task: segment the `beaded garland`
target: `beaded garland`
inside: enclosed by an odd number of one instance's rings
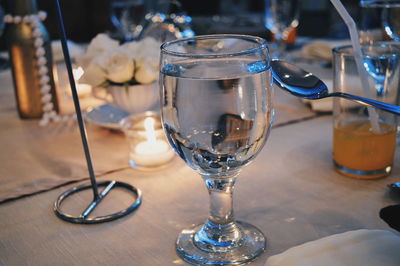
[[[36,62],[40,79],[39,78],[42,106],[43,114],[41,119],[39,123],[40,126],[45,126],[52,122],[67,121],[75,119],[77,115],[67,115],[61,116],[54,111],[54,106],[52,102],[52,96],[50,92],[51,88],[50,84],[49,86],[50,78],[48,74],[49,70],[47,65],[46,52],[44,48],[43,49],[44,41],[42,37],[42,32],[39,28],[40,24],[40,21],[44,21],[48,14],[44,11],[40,11],[36,14],[32,14],[23,16],[13,16],[7,13],[4,17],[4,22],[14,24],[25,23],[31,27],[34,40],[35,54],[38,62]]]

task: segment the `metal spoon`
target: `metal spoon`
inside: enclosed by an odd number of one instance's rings
[[[387,187],[395,191],[400,192],[400,182],[393,182],[395,183],[387,184]]]
[[[364,105],[375,107],[388,112],[398,115],[400,115],[400,106],[393,105],[347,93],[337,92],[329,93],[326,85],[317,77],[311,73],[304,70],[290,63],[280,60],[272,60],[271,62],[272,72],[274,83],[283,89],[298,97],[314,100],[330,97],[340,97],[348,99]]]

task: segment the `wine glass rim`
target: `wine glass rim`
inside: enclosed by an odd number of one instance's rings
[[[269,55],[268,43],[266,39],[256,36],[237,34],[213,34],[211,35],[201,35],[192,37],[184,38],[166,42],[162,44],[160,48],[162,53],[165,54],[178,57],[203,58],[214,58],[229,57],[246,55],[251,54],[257,51],[267,50]],[[222,39],[230,39],[239,39],[252,41],[259,44],[258,46],[242,50],[237,52],[216,54],[218,53],[198,54],[192,54],[188,53],[169,50],[166,48],[174,44],[182,42],[201,40]]]
[[[377,41],[379,42],[361,44],[361,48],[366,47],[383,47],[381,48],[388,47],[394,47],[400,50],[400,42],[394,41]],[[350,44],[339,46],[332,48],[332,52],[335,54],[341,54],[344,56],[348,56],[352,57],[354,56],[353,51],[353,47],[351,44]],[[398,54],[397,51],[396,54]]]
[[[386,8],[395,7],[399,7],[400,5],[400,0],[361,0],[360,2],[360,6],[363,7],[378,7],[376,8],[382,7]]]

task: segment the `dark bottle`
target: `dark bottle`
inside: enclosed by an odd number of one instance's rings
[[[43,109],[49,112],[53,110],[58,112],[58,104],[52,68],[53,62],[52,63],[51,43],[49,35],[41,21],[37,16],[38,12],[37,7],[36,0],[7,0],[6,14],[21,18],[21,22],[17,23],[7,23],[6,32],[5,31],[11,65],[16,99],[19,116],[22,118],[41,118],[44,112]],[[32,15],[36,16],[36,23],[31,23],[32,20],[24,19],[27,15]]]

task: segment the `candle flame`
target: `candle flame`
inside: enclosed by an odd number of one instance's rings
[[[79,68],[73,69],[73,75],[76,81],[77,81],[81,78],[84,73],[84,71],[82,67],[77,67]]]
[[[144,125],[146,132],[147,141],[150,142],[155,142],[156,140],[156,136],[154,128],[154,124],[155,122],[153,118],[149,117],[147,117],[144,122]]]

